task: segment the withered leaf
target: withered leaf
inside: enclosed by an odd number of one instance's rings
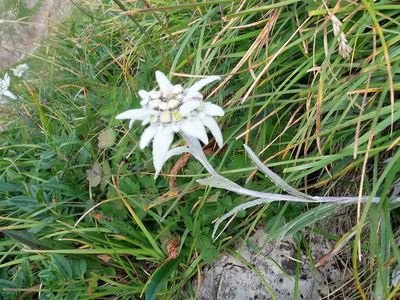
[[[99,149],[105,149],[109,148],[113,146],[116,140],[116,136],[114,130],[111,128],[104,130],[99,134],[98,139],[98,145]]]
[[[86,171],[87,179],[89,182],[91,187],[95,187],[99,185],[101,181],[102,175],[102,170],[100,164],[96,162],[92,167],[91,169],[87,170]]]

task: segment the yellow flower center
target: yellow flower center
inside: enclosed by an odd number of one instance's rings
[[[178,122],[178,121],[182,120],[182,116],[180,112],[178,110],[174,110],[172,113],[172,118],[174,122]]]
[[[157,122],[158,118],[157,115],[153,115],[150,117],[150,121],[153,123]]]

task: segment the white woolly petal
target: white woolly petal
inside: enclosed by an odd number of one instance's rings
[[[187,93],[189,94],[195,92],[199,92],[202,88],[211,83],[217,80],[218,80],[222,79],[218,76],[210,76],[200,80],[187,89]]]
[[[181,114],[185,116],[189,114],[191,112],[199,107],[201,103],[198,101],[194,100],[190,100],[182,104],[179,110]]]
[[[10,78],[7,72],[4,76],[4,81],[6,85],[7,89],[10,84]]]
[[[149,126],[149,127],[145,129],[141,136],[140,143],[140,148],[143,149],[148,145],[155,135],[159,129],[159,127],[157,126]]]
[[[220,149],[223,145],[223,139],[221,131],[216,121],[211,117],[210,117],[207,116],[202,119],[202,123],[210,130],[216,141]]]
[[[174,136],[172,129],[168,127],[165,127],[165,128],[159,131],[158,131],[153,140],[153,163],[155,170],[155,178],[157,177],[160,172],[165,161],[166,156],[170,146],[173,140],[173,134]]]
[[[181,130],[181,126],[180,123],[173,123],[171,126],[172,130],[177,133],[178,132]]]
[[[130,109],[132,110],[128,110],[122,113],[117,115],[116,118],[117,119],[121,120],[125,119],[144,120],[154,113],[152,110],[144,109]]]
[[[193,91],[185,90],[183,101],[183,102],[190,101],[194,99],[201,101],[203,100],[203,95],[200,93],[196,91]]]
[[[7,90],[4,92],[4,95],[14,100],[18,98],[14,95],[14,94]]]
[[[131,119],[129,122],[129,126],[128,126],[130,130],[132,128],[135,121],[135,119]]]
[[[174,95],[178,95],[182,93],[184,90],[181,84],[176,84],[178,85],[174,85],[172,89],[172,91]]]
[[[138,93],[141,99],[147,102],[149,99],[149,95],[147,91],[143,90],[139,90]]]
[[[206,102],[208,103],[204,103],[204,106],[203,111],[206,115],[213,116],[222,116],[224,115],[224,111],[223,110],[220,106],[210,103]]]
[[[189,152],[189,148],[185,146],[181,146],[183,147],[176,147],[169,150],[166,155],[165,161],[166,161],[172,157],[178,155],[183,154],[181,153]]]
[[[195,137],[201,140],[204,144],[208,144],[208,138],[203,124],[198,120],[187,120],[182,123],[182,131],[188,135]]]
[[[13,72],[14,76],[18,77],[18,78],[22,77],[22,73],[23,74],[20,70],[15,69],[11,69]]]
[[[172,91],[173,87],[173,86],[167,77],[162,72],[158,71],[156,71],[156,79],[158,83],[160,90],[163,94],[168,94]]]
[[[17,77],[21,77],[26,74],[29,69],[29,66],[25,63],[23,64],[21,64],[16,67],[17,68],[11,69],[13,72],[13,74]]]

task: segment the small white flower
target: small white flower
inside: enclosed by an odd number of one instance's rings
[[[9,91],[10,82],[10,78],[8,74],[6,72],[3,79],[0,79],[0,103],[2,102],[6,102],[6,100],[3,100],[4,96],[15,100],[17,98],[13,93]]]
[[[223,144],[223,139],[220,128],[214,119],[215,116],[223,116],[224,112],[222,108],[217,105],[203,101],[203,95],[199,92],[205,86],[221,78],[218,76],[210,76],[200,80],[190,87],[185,89],[180,85],[173,85],[162,72],[156,70],[156,78],[160,90],[145,91],[141,89],[139,92],[141,108],[128,110],[116,116],[117,119],[130,119],[129,128],[131,128],[135,120],[142,121],[142,125],[150,124],[144,131],[140,140],[140,148],[143,149],[153,140],[153,162],[157,176],[166,160],[173,156],[189,151],[186,147],[179,147],[169,150],[174,138],[174,133],[182,133],[200,140],[205,144],[209,143],[205,127],[208,128],[215,139],[220,148]]]
[[[14,76],[19,77],[19,78],[27,74],[29,68],[28,64],[24,63],[17,66],[13,69],[11,69],[13,72]]]

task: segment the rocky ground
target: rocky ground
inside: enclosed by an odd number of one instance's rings
[[[14,64],[24,59],[33,53],[39,46],[41,42],[47,35],[53,26],[65,15],[70,11],[71,6],[71,2],[67,0],[4,0],[0,2],[0,23],[3,23],[0,27],[0,69],[5,69]]]
[[[51,31],[58,22],[71,11],[72,3],[68,0],[0,0],[0,76],[11,67],[17,64],[33,54],[40,45],[43,40]],[[10,105],[7,105],[7,101],[1,101],[0,108],[0,132],[6,128],[13,115]]]
[[[298,284],[298,299],[317,300],[328,296],[332,291],[329,287],[329,283],[339,280],[341,271],[335,260],[331,260],[322,267],[315,269],[309,258],[305,254],[297,255],[296,243],[289,238],[279,241],[269,241],[261,227],[249,240],[247,244],[236,250],[240,254],[236,256],[225,253],[221,255],[217,262],[204,270],[204,278],[201,285],[199,299],[203,300],[214,299],[235,299],[268,300],[277,299],[281,300],[296,299],[295,291],[297,262],[300,261]],[[329,242],[317,236],[310,242],[311,256],[316,260],[331,250]]]

